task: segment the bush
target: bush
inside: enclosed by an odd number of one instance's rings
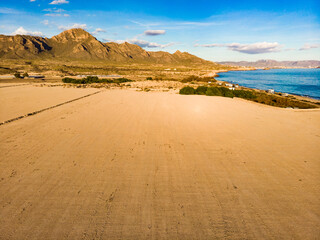
[[[28,73],[26,71],[23,75],[23,77],[29,77]]]
[[[181,90],[180,88],[179,94],[188,95],[195,94],[195,89],[191,87],[187,87],[189,86],[185,87],[184,86]]]
[[[181,80],[181,82],[185,83],[192,82],[216,82],[216,80],[212,77],[200,77],[193,75],[188,77],[187,77]]]
[[[222,96],[227,97],[233,98],[234,96],[233,91],[227,88],[223,87],[221,87],[220,90],[222,94]]]
[[[195,90],[196,94],[201,95],[206,95],[206,92],[208,88],[204,86],[200,86]]]
[[[146,80],[153,80],[152,77],[147,77]]]
[[[17,78],[22,78],[19,72],[18,72],[14,74],[14,77]]]
[[[132,82],[132,80],[126,78],[108,79],[99,79],[98,77],[94,76],[88,76],[88,77],[80,79],[78,79],[70,78],[66,77],[61,80],[65,83],[80,84],[103,83],[118,83],[116,84],[127,82]]]
[[[209,96],[223,96],[221,92],[218,87],[209,87],[206,92],[206,95]]]
[[[309,103],[290,98],[277,96],[278,95],[270,95],[265,93],[257,92],[250,90],[231,90],[227,88],[223,87],[210,87],[200,86],[196,89],[189,87],[185,87],[181,89],[179,93],[187,95],[194,94],[198,94],[203,95],[205,90],[205,95],[210,96],[216,96],[233,97],[237,97],[253,101],[259,103],[280,107],[286,107],[306,109],[311,108],[318,108],[317,104]]]
[[[257,97],[252,91],[240,90],[234,90],[233,92],[235,97],[242,98],[250,100],[257,98]]]

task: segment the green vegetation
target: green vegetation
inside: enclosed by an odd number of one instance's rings
[[[14,73],[14,77],[17,78],[22,78],[21,74],[19,72],[15,72],[17,73]]]
[[[99,79],[98,77],[94,76],[88,76],[85,78],[79,79],[69,78],[67,77],[62,79],[62,80],[64,83],[81,84],[101,83],[118,83],[116,84],[127,82],[132,82],[132,80],[125,78],[107,79]]]
[[[23,75],[23,77],[29,77],[29,75],[26,71]]]
[[[185,87],[181,89],[180,88],[179,94],[189,95],[196,94],[196,92],[194,88],[190,87],[186,86],[188,87]]]
[[[216,80],[212,77],[200,77],[193,75],[191,76],[189,76],[181,80],[181,82],[185,83],[194,82],[216,82]]]
[[[317,108],[318,106],[314,104],[301,101],[297,100],[287,97],[282,97],[275,95],[271,95],[266,93],[249,90],[231,90],[227,88],[223,87],[212,87],[200,86],[195,89],[193,87],[187,86],[180,89],[179,94],[190,95],[198,94],[196,95],[218,96],[229,97],[231,98],[236,97],[245,99],[259,103],[285,108],[286,107],[306,109],[311,108]]]
[[[146,80],[153,80],[152,77],[147,77]]]

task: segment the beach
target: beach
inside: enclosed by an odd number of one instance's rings
[[[0,99],[3,104],[0,113],[1,122],[43,109],[48,109],[0,126],[1,155],[0,168],[0,239],[316,239],[320,233],[319,183],[320,175],[320,109],[286,109],[273,107],[235,98],[178,95],[175,91],[137,91],[133,89],[111,89],[47,87],[41,88],[32,84],[0,88]]]

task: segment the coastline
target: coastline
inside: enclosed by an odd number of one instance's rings
[[[218,78],[220,73],[235,71],[240,71],[238,72],[246,71],[267,70],[287,69],[318,69],[318,67],[310,68],[306,68],[300,67],[298,68],[278,68],[262,69],[254,68],[243,69],[245,68],[226,70],[219,70],[213,71],[214,73],[214,78]],[[320,101],[320,96],[319,98],[313,97],[306,95],[300,95],[295,93],[287,92],[282,92],[278,91],[274,93],[283,94],[287,94],[295,97],[301,100],[306,100],[312,102],[319,103]],[[235,84],[236,84],[246,89],[262,91],[266,92],[268,91],[263,89],[257,88],[244,86],[238,83],[234,82],[229,82]],[[228,81],[222,81],[224,80],[215,79],[219,82],[224,83],[229,83]]]

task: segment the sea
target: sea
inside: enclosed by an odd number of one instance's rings
[[[320,99],[320,68],[315,68],[311,69],[276,69],[264,70],[242,71],[234,71],[224,72],[218,73],[219,77],[216,77],[217,80],[226,81],[232,83],[238,84],[242,86],[264,90],[273,89],[278,92],[293,94],[310,97],[316,99]]]

